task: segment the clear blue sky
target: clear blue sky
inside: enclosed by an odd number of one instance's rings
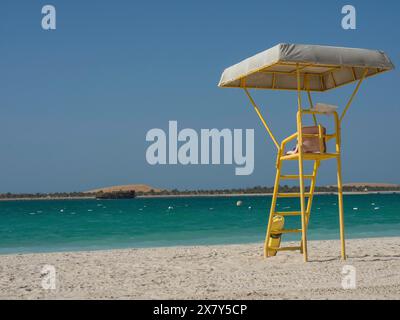
[[[241,90],[218,89],[217,83],[224,68],[280,42],[334,45],[378,49],[386,51],[395,65],[399,65],[399,1],[290,1],[173,1],[91,1],[63,0],[41,1],[1,0],[0,7],[0,192],[39,192],[72,191],[117,184],[142,183],[168,188],[209,188],[242,187],[273,184],[275,151]],[[400,183],[399,123],[400,119],[399,74],[397,70],[367,80],[350,110],[343,127],[344,181],[372,181]],[[177,120],[181,128],[254,128],[256,140],[255,172],[250,176],[236,177],[233,166],[149,166],[145,160],[146,132],[152,128],[167,128],[168,120]],[[294,132],[296,103],[293,93],[264,91],[263,95],[257,95],[276,135],[281,138]],[[46,4],[54,4],[57,10],[57,31],[41,30],[41,7]],[[350,3],[357,8],[357,31],[346,31],[341,28],[341,7]],[[342,105],[346,100],[350,88],[336,90],[317,100]],[[323,163],[318,185],[335,182],[334,163]],[[366,140],[364,134],[368,129],[372,133]]]

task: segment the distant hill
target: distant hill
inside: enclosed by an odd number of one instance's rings
[[[125,192],[130,191],[141,192],[145,192],[143,193],[149,192],[152,190],[155,192],[159,192],[163,190],[159,189],[143,184],[132,184],[130,185],[120,185],[107,187],[96,189],[85,191],[85,193],[97,193],[101,192],[105,193],[123,191]]]

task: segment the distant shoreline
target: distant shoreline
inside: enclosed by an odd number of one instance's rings
[[[274,193],[234,193],[230,194],[205,194],[173,195],[155,195],[137,196],[137,198],[177,198],[198,197],[238,197],[242,196],[246,197],[253,196],[272,196]],[[344,195],[359,195],[380,194],[400,194],[400,191],[369,191],[367,192],[343,192]],[[314,195],[336,195],[336,192],[314,192]]]
[[[148,199],[157,198],[179,198],[202,197],[249,197],[253,196],[257,197],[266,196],[272,196],[272,193],[233,193],[229,194],[191,194],[169,195],[140,195],[135,198],[143,199],[150,198]],[[5,201],[23,201],[58,200],[96,200],[96,196],[80,196],[78,197],[41,197],[23,198],[25,197],[17,198],[4,198],[0,199],[0,202]],[[343,192],[344,195],[360,195],[383,194],[400,194],[399,190],[390,191],[384,190],[386,191],[381,191],[349,192]],[[336,192],[315,192],[314,195],[336,195]],[[103,198],[98,200],[104,200]]]
[[[29,198],[25,197],[17,198],[2,198],[1,197],[0,202],[5,201],[26,201],[33,200],[31,201],[50,200],[88,200],[92,199],[95,200],[96,198],[92,196],[82,197],[84,196],[80,197],[35,197]]]

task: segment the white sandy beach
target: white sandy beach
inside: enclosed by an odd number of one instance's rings
[[[309,241],[309,263],[303,263],[301,254],[294,252],[281,252],[275,258],[263,259],[261,244],[137,249],[83,252],[5,255],[0,256],[0,299],[7,299],[379,299],[400,299],[400,238],[376,238],[374,239],[347,240],[348,260],[344,262],[340,260],[339,241]],[[42,288],[41,268],[50,264],[56,267],[56,290],[46,290]],[[356,269],[356,280],[357,288],[344,290],[342,286],[342,269],[344,265],[353,265]]]

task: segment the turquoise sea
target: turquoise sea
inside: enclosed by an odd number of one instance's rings
[[[142,198],[127,200],[61,200],[7,201],[0,202],[0,253],[38,252],[76,250],[87,250],[134,247],[145,247],[263,242],[271,196],[243,196],[236,197]],[[348,195],[344,197],[346,230],[346,238],[354,238],[390,236],[400,236],[400,194],[370,194],[368,195]],[[338,226],[337,197],[333,195],[320,195],[315,197],[308,235],[310,239],[337,239],[339,234]],[[299,199],[280,199],[278,211],[292,211],[298,209]],[[288,227],[300,227],[300,217],[288,217],[286,222]],[[244,201],[242,206],[235,206],[238,200]],[[298,235],[283,238],[289,240],[295,239]]]

